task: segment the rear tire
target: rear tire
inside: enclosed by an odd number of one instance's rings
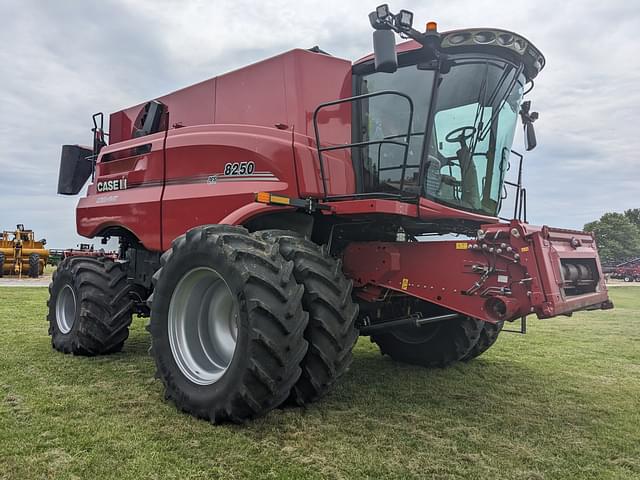
[[[402,327],[384,334],[371,335],[371,341],[379,345],[382,355],[389,355],[392,359],[406,363],[428,367],[445,367],[464,358],[468,355],[479,340],[483,322],[469,317],[458,319],[447,320],[419,327]]]
[[[4,277],[3,276],[4,265],[4,261],[5,259],[4,254],[0,253],[0,278]]]
[[[50,298],[47,303],[48,308],[49,334],[52,338],[52,347],[62,352],[88,356],[113,353],[121,350],[124,343],[128,337],[133,303],[129,296],[130,287],[124,266],[107,258],[69,257],[60,263],[53,275],[49,288]]]
[[[483,322],[482,330],[478,341],[467,355],[463,359],[464,361],[468,361],[479,356],[489,349],[496,342],[505,322],[500,321],[494,324]]]
[[[304,334],[305,338],[309,343],[309,348],[301,363],[302,375],[292,390],[288,401],[301,406],[316,401],[325,395],[333,385],[349,368],[353,360],[352,349],[358,338],[358,332],[354,325],[359,309],[351,298],[352,284],[343,274],[340,260],[331,257],[327,248],[301,237],[295,232],[280,230],[266,230],[254,234],[260,238],[277,244],[283,257],[294,262],[294,275],[298,283],[304,286],[302,301],[303,308],[309,315],[309,322]]]
[[[36,253],[32,253],[29,257],[29,278],[38,278],[40,271],[40,255]]]
[[[299,364],[308,349],[303,334],[308,318],[301,305],[303,287],[297,284],[293,276],[293,263],[284,260],[276,247],[253,237],[241,226],[209,225],[195,228],[176,239],[161,258],[161,267],[153,276],[154,291],[148,302],[151,309],[152,354],[155,360],[158,376],[164,384],[166,398],[172,400],[178,408],[195,416],[216,423],[227,421],[239,423],[262,415],[281,404],[285,400],[301,373]]]

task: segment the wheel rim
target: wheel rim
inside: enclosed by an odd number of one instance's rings
[[[218,272],[208,267],[198,267],[187,272],[179,281],[171,297],[168,318],[168,336],[173,357],[182,373],[193,383],[200,385],[210,385],[218,381],[229,368],[237,345],[238,321],[238,309],[237,302],[228,285]]]
[[[65,284],[58,294],[56,302],[56,321],[58,328],[63,334],[67,334],[72,328],[75,321],[76,311],[76,298],[75,293],[71,285]]]

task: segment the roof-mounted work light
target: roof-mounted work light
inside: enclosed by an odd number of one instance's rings
[[[412,28],[413,18],[413,13],[409,11],[405,10],[400,10],[399,14],[395,16],[395,22],[396,26],[399,30],[406,31],[410,30]]]
[[[376,15],[378,20],[383,20],[388,18],[390,14],[388,4],[384,4],[379,6],[376,8]]]

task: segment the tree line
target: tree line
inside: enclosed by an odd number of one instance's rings
[[[593,233],[595,237],[600,257],[603,264],[618,264],[628,260],[640,257],[640,208],[625,210],[623,214],[614,212],[606,213],[598,220],[588,223],[584,227],[585,231]]]

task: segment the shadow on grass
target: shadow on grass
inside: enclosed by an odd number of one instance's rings
[[[458,363],[443,369],[430,369],[398,363],[377,353],[358,352],[349,372],[336,387],[335,391],[323,401],[328,409],[341,408],[346,405],[368,410],[369,414],[382,419],[394,416],[411,418],[419,416],[433,419],[454,417],[457,421],[468,425],[498,421],[527,430],[544,420],[552,419],[562,425],[579,423],[587,426],[594,413],[589,405],[591,403],[570,378],[557,371],[549,374],[520,363],[492,358],[479,358],[467,363]]]
[[[150,356],[151,339],[150,335],[145,332],[143,334],[135,335],[131,335],[129,339],[125,343],[122,353],[122,356],[127,357],[131,357]]]
[[[498,422],[527,431],[537,422],[536,418],[552,419],[562,424],[583,423],[589,419],[588,401],[583,401],[582,394],[561,371],[546,372],[530,367],[519,361],[487,354],[468,363],[462,362],[440,369],[431,369],[399,363],[381,355],[373,346],[361,342],[356,346],[352,367],[325,398],[305,408],[285,408],[282,413],[299,414],[305,417],[323,417],[329,414],[352,413],[361,420],[384,423],[390,419],[418,421],[423,425],[429,421],[455,418],[456,424],[479,426]],[[121,353],[92,359],[92,369],[103,370],[91,372],[99,377],[105,376],[114,371],[128,372],[147,382],[153,381],[154,361],[149,354],[150,336],[140,326],[135,326]],[[279,414],[270,414],[259,422],[247,425],[254,435],[279,423],[282,427],[297,420],[288,415],[281,419]],[[77,374],[82,377],[82,369],[88,367],[77,365]]]

